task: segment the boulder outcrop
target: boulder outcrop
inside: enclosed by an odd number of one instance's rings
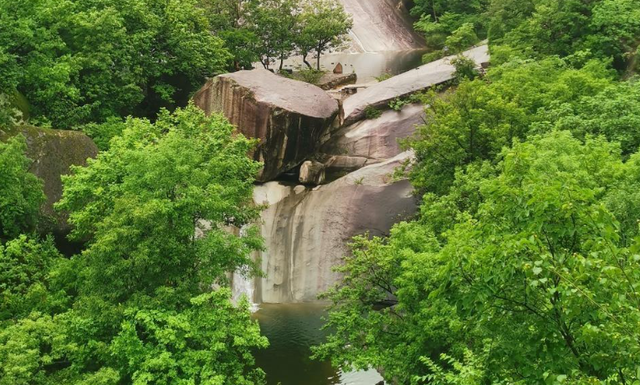
[[[62,197],[62,185],[61,176],[69,173],[71,165],[86,165],[87,158],[95,158],[98,152],[98,148],[90,138],[83,133],[78,131],[59,130],[40,128],[29,126],[19,126],[21,127],[5,131],[0,131],[0,140],[10,136],[22,134],[26,137],[27,145],[27,155],[33,162],[29,170],[44,181],[44,190],[47,200],[43,208],[44,213],[53,217],[56,222],[52,230],[57,233],[65,233],[69,231],[66,214],[55,212],[52,205]]]
[[[309,184],[318,185],[323,183],[325,179],[325,165],[319,162],[309,160],[304,162],[300,167],[299,178],[300,183],[305,184]]]
[[[363,118],[367,106],[378,107],[386,105],[393,99],[405,97],[419,91],[425,90],[437,85],[445,83],[453,79],[455,74],[455,67],[449,62],[456,56],[450,56],[421,66],[371,86],[346,99],[344,103],[344,124],[351,124]],[[487,45],[483,45],[464,52],[463,55],[471,59],[480,67],[489,61],[489,54]]]
[[[387,159],[395,156],[402,152],[398,140],[406,138],[414,133],[416,126],[424,122],[424,106],[418,104],[406,105],[401,111],[387,110],[379,118],[360,121],[337,131],[321,148],[322,153],[330,155],[345,155],[377,159]]]
[[[258,69],[221,75],[209,80],[194,96],[194,102],[208,114],[215,113],[223,113],[245,136],[261,140],[253,155],[255,159],[265,164],[258,178],[259,182],[272,180],[282,173],[297,166],[318,149],[320,141],[336,118],[338,111],[338,102],[321,89],[310,84],[281,77],[266,70]]]
[[[412,155],[406,152],[384,162],[368,166],[326,185],[313,188],[283,184],[279,182],[270,182],[256,187],[253,198],[257,204],[267,204],[267,209],[262,212],[262,233],[266,241],[266,251],[261,253],[262,267],[267,277],[256,279],[254,298],[257,302],[272,303],[304,302],[317,300],[317,295],[333,286],[341,277],[331,269],[341,263],[341,258],[348,252],[346,244],[352,236],[368,232],[372,235],[386,235],[393,224],[413,214],[417,208],[410,183],[406,180],[398,181],[392,177],[393,171]]]

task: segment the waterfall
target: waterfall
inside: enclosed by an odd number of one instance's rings
[[[232,299],[235,304],[239,303],[239,302],[243,296],[246,296],[250,304],[250,309],[253,313],[258,310],[258,305],[254,301],[254,284],[252,278],[247,278],[245,274],[241,270],[248,270],[243,268],[233,273],[232,278],[232,282],[231,286],[232,292]]]
[[[258,306],[254,299],[254,291],[255,291],[253,278],[248,278],[249,266],[243,266],[232,274],[231,285],[233,303],[238,304],[242,297],[245,296],[249,302],[251,312],[254,312],[258,310]],[[240,228],[239,234],[240,238],[246,235],[246,225]]]

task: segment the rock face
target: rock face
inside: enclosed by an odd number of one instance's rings
[[[280,77],[266,70],[258,69],[217,76],[210,80],[194,95],[194,102],[208,114],[219,112],[224,114],[245,136],[260,139],[260,143],[254,154],[254,158],[264,163],[264,167],[258,178],[259,182],[272,180],[282,173],[298,165],[317,150],[318,144],[338,114],[338,102],[318,87],[305,83]]]
[[[322,146],[318,158],[325,164],[328,174],[332,175],[350,172],[370,164],[377,163],[396,156],[402,152],[398,140],[409,137],[415,132],[416,126],[424,122],[424,105],[407,105],[399,112],[391,110],[386,111],[377,119],[364,120],[343,128],[338,131]]]
[[[407,96],[414,93],[452,80],[455,74],[455,67],[449,63],[456,56],[451,56],[429,63],[371,86],[344,101],[344,124],[350,124],[360,119],[364,116],[367,106],[379,107],[387,104],[393,99]],[[463,55],[475,61],[478,66],[485,64],[489,61],[489,54],[487,45],[483,45],[462,53]]]
[[[425,48],[424,38],[413,30],[412,25],[414,21],[411,17],[407,8],[402,0],[340,0],[344,7],[346,12],[352,16],[354,24],[351,33],[350,51],[355,52],[369,52],[402,51]]]
[[[266,278],[256,279],[255,301],[269,303],[307,302],[317,300],[317,295],[333,286],[341,278],[332,269],[348,251],[346,244],[351,237],[368,231],[373,235],[385,235],[394,223],[413,214],[416,209],[415,199],[412,195],[412,187],[408,181],[395,181],[391,176],[396,168],[412,155],[406,152],[384,162],[365,167],[327,185],[311,188],[283,184],[278,182],[271,182],[255,187],[254,200],[259,204],[267,204],[268,208],[262,213],[262,233],[266,241],[266,251],[260,255]]]
[[[72,165],[86,165],[87,158],[95,158],[99,150],[91,139],[82,132],[39,128],[31,126],[22,126],[3,134],[0,130],[0,140],[5,136],[12,136],[22,133],[27,139],[27,156],[34,161],[29,170],[44,181],[44,190],[47,200],[43,208],[45,214],[53,216],[56,220],[54,232],[65,233],[69,231],[69,227],[66,221],[67,217],[64,213],[56,213],[53,209],[53,204],[62,197],[62,185],[61,176],[68,174]]]
[[[418,104],[406,105],[400,112],[390,110],[386,111],[377,119],[364,120],[343,128],[336,132],[321,148],[322,153],[333,155],[341,155],[347,153],[351,156],[363,157],[374,159],[387,159],[398,155],[401,151],[398,141],[413,134],[416,126],[424,122],[424,106]]]

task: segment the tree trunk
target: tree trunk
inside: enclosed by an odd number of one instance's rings
[[[282,72],[283,68],[283,64],[285,57],[284,53],[281,53],[280,58],[279,72]]]
[[[320,71],[320,63],[321,53],[322,51],[320,47],[318,47],[317,50],[317,70]]]
[[[307,53],[306,51],[302,53],[303,63],[310,69],[312,69],[312,66],[307,60],[308,51]]]

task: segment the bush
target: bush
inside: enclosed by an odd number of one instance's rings
[[[464,80],[472,80],[476,78],[479,74],[475,61],[462,55],[458,55],[457,57],[451,60],[451,64],[454,66],[456,71],[454,77],[458,83]]]
[[[381,82],[389,79],[393,77],[394,75],[388,72],[386,72],[380,75],[375,78],[378,82]]]
[[[299,80],[312,84],[317,85],[326,72],[327,71],[313,69],[311,68],[305,68],[307,69],[302,69],[295,74],[294,77]]]
[[[450,49],[452,53],[456,53],[460,52],[473,45],[479,41],[479,39],[475,32],[473,24],[469,23],[465,23],[460,27],[456,30],[447,38],[445,42],[446,46]]]
[[[374,107],[370,105],[365,108],[365,113],[366,119],[376,119],[380,117],[382,113],[381,111]]]

